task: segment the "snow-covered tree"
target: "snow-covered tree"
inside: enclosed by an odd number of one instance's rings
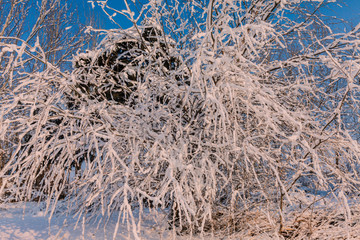
[[[36,198],[45,199],[54,212],[59,198],[66,197],[68,209],[82,217],[105,220],[115,213],[119,213],[119,224],[122,216],[126,219],[135,237],[140,237],[141,216],[145,213],[144,208],[163,209],[168,216],[172,228],[179,233],[201,233],[228,234],[238,231],[244,234],[267,234],[271,236],[301,238],[310,235],[327,238],[332,234],[321,231],[332,225],[350,229],[359,213],[354,210],[357,203],[348,200],[357,197],[359,182],[359,65],[359,25],[347,33],[333,33],[318,13],[325,1],[296,1],[270,0],[248,1],[216,0],[202,1],[152,1],[144,5],[140,15],[132,14],[129,3],[127,11],[117,11],[128,17],[135,25],[128,30],[110,30],[97,49],[75,55],[73,73],[65,73],[47,62],[45,55],[37,57],[48,66],[43,71],[28,73],[26,67],[17,73],[23,75],[17,87],[3,98],[1,106],[0,137],[18,136],[17,148],[2,171],[3,187],[8,199],[30,200]],[[22,67],[28,46],[23,45],[5,49],[19,56],[11,63]],[[114,11],[102,1],[103,10]],[[302,223],[308,221],[311,227],[304,229]],[[134,209],[139,209],[140,218],[134,216]],[[316,217],[306,213],[316,211]],[[326,212],[334,214],[326,219]]]
[[[70,1],[48,0],[41,1],[29,0],[16,1],[18,0],[4,1],[0,0],[0,7],[0,100],[15,88],[24,76],[22,73],[33,74],[38,72],[45,68],[48,61],[55,66],[63,70],[70,70],[71,63],[68,59],[89,41],[89,36],[84,33],[79,16],[75,16],[80,12],[74,8],[77,4]],[[10,156],[12,151],[16,146],[17,136],[12,135],[12,138],[8,137],[0,142],[0,149],[4,150],[6,156]],[[81,20],[90,22],[90,17],[88,20],[83,19]],[[4,157],[5,162],[9,157]],[[24,52],[25,50],[26,54],[18,54]],[[18,58],[22,58],[20,62]]]

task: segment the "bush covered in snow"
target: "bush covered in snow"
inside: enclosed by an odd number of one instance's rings
[[[8,162],[2,170],[4,201],[38,199],[46,201],[53,211],[59,199],[66,199],[70,211],[90,219],[107,218],[117,211],[126,220],[136,237],[142,222],[133,216],[134,209],[139,209],[140,216],[145,208],[163,209],[167,213],[171,227],[180,233],[233,232],[248,228],[246,221],[241,221],[256,213],[262,221],[273,227],[274,235],[296,237],[289,232],[288,222],[315,208],[331,210],[340,203],[343,218],[350,224],[352,215],[350,199],[356,198],[359,184],[359,77],[360,67],[359,49],[360,25],[345,33],[333,33],[317,12],[325,2],[263,0],[259,1],[193,1],[181,2],[173,1],[151,1],[145,5],[138,20],[129,12],[120,12],[133,21],[134,26],[126,30],[106,31],[107,35],[96,49],[79,54],[73,59],[74,71],[65,73],[44,60],[39,45],[35,50],[24,44],[3,47],[1,52],[11,55],[8,71],[13,71],[12,80],[17,87],[1,96],[0,125],[0,140],[7,138],[16,139]],[[29,73],[24,64],[28,58],[36,58],[47,66],[41,71]],[[270,230],[259,223],[254,224],[260,229],[257,234]]]

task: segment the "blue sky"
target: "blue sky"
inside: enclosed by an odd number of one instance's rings
[[[360,21],[360,0],[338,0],[338,3],[332,4],[325,9],[323,9],[323,12],[330,16],[335,16],[338,18],[340,18],[352,23],[352,25],[357,25]],[[99,14],[103,23],[103,27],[107,29],[118,28],[117,25],[113,24],[102,11],[100,7],[96,7],[95,9]],[[108,0],[108,4],[109,6],[119,10],[123,10],[126,9],[124,2],[124,0]],[[124,18],[117,15],[116,20],[123,28],[127,28],[131,26],[131,22]],[[86,2],[88,0],[83,0]],[[131,0],[128,2],[132,2]],[[341,6],[338,5],[343,5]]]
[[[334,6],[332,9],[329,9],[329,14],[333,15],[334,16],[338,16],[347,20],[350,20],[359,22],[360,20],[360,0],[342,0],[340,3],[340,5],[342,1],[342,7],[338,6],[336,6],[338,4],[333,4]]]
[[[103,28],[108,29],[118,28],[118,26],[110,21],[105,13],[103,13],[102,9],[96,5],[95,10],[100,16],[100,18],[103,24]],[[124,1],[125,0],[108,0],[108,5],[113,8],[119,10],[125,10],[126,8]],[[118,22],[116,23],[120,24],[123,28],[127,28],[132,26],[131,22],[127,19],[125,17],[121,17],[118,13],[116,17],[113,18]],[[89,0],[82,0],[86,2]],[[88,3],[86,4],[90,5],[92,4]],[[128,1],[131,2],[131,0]]]
[[[329,7],[324,11],[327,15],[332,16],[343,19],[350,23],[352,26],[356,25],[360,23],[360,0],[342,0],[337,4],[331,4],[331,7]]]

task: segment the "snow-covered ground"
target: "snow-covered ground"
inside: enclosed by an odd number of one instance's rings
[[[131,232],[131,229],[127,229],[126,223],[120,224],[115,238],[113,238],[116,227],[116,222],[117,216],[107,222],[106,227],[102,224],[86,223],[83,226],[82,222],[77,223],[77,219],[60,215],[54,215],[49,223],[49,216],[44,213],[44,205],[35,203],[12,203],[10,204],[0,204],[0,240],[67,240],[90,240],[94,239],[99,240],[112,240],[110,239],[120,240],[135,239]],[[235,240],[239,239],[254,240],[258,239],[269,240],[274,239],[266,234],[255,236],[234,235],[225,237],[213,236],[178,236],[173,231],[167,230],[167,224],[165,216],[158,212],[156,215],[148,213],[146,218],[142,220],[142,229],[140,235],[141,239],[146,240],[171,240],[169,239],[184,240]]]
[[[44,208],[44,204],[32,203],[12,203],[10,204],[0,204],[0,240],[67,240],[90,240],[94,239],[99,240],[120,240],[135,239],[132,233],[131,229],[127,229],[126,223],[120,224],[115,238],[113,238],[116,227],[117,216],[107,222],[106,227],[102,224],[88,223],[83,224],[76,219],[59,214],[53,216],[49,223],[49,216],[45,214]],[[142,229],[139,235],[143,240],[168,240],[172,239],[181,240],[204,240],[220,240],[250,239],[254,240],[259,238],[239,238],[239,236],[218,237],[205,236],[207,237],[192,236],[177,236],[173,231],[167,230],[167,221],[166,216],[158,212],[156,215],[148,213],[142,222]],[[259,239],[271,239],[264,236]]]
[[[69,239],[73,240],[80,239],[95,239],[99,240],[104,239],[113,239],[113,235],[116,225],[116,219],[110,219],[105,228],[103,224],[95,224],[87,223],[84,225],[80,222],[76,224],[77,220],[66,216],[54,216],[49,223],[48,215],[44,215],[44,211],[42,206],[36,203],[15,203],[13,204],[0,204],[0,240],[32,240],[51,239],[55,240],[62,239]],[[144,221],[144,227],[141,233],[143,239],[155,240],[160,239],[171,239],[171,232],[166,232],[159,230],[165,228],[160,226],[162,220],[159,218],[150,217]],[[116,239],[134,239],[130,232],[127,228],[125,223],[119,226],[117,233]]]
[[[49,217],[45,213],[43,204],[31,203],[12,203],[10,204],[0,204],[0,240],[39,240],[43,239],[54,240],[66,239],[75,240],[89,240],[93,239],[100,240],[114,239],[119,240],[136,239],[132,233],[132,229],[128,229],[126,223],[122,223],[116,228],[117,216],[107,221],[105,228],[103,223],[88,223],[82,224],[81,219],[77,224],[77,219],[71,217],[59,214],[55,214],[49,223]],[[345,220],[342,211],[338,209],[310,212],[304,212],[299,215],[299,209],[293,209],[293,213],[298,216],[294,221],[290,219],[285,224],[284,230],[289,232],[289,236],[294,240],[307,239],[360,239],[360,216],[359,205],[351,207],[351,219]],[[283,239],[283,236],[279,236],[275,225],[271,228],[262,217],[255,214],[246,220],[243,231],[227,235],[218,234],[210,236],[197,236],[193,237],[187,236],[176,236],[174,232],[167,230],[167,219],[165,215],[160,212],[148,213],[142,220],[142,227],[139,235],[141,239],[148,240],[168,240],[172,239],[181,240],[233,240],[237,239],[250,240],[262,239],[260,240]],[[115,229],[117,229],[116,237],[114,238]]]

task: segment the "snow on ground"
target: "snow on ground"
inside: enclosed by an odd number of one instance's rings
[[[131,230],[126,227],[126,223],[122,223],[118,229],[116,238],[112,238],[116,226],[117,215],[107,222],[104,228],[104,224],[86,223],[83,226],[82,222],[77,223],[76,219],[62,215],[55,215],[49,224],[48,216],[45,213],[43,204],[31,203],[13,203],[9,204],[0,204],[0,240],[40,240],[44,239],[51,240],[93,240],[91,239],[102,240],[113,239],[120,240],[135,239]],[[344,221],[342,213],[335,209],[332,211],[329,209],[322,211],[317,211],[312,218],[312,227],[309,227],[309,223],[306,219],[310,213],[306,214],[304,212],[298,220],[301,224],[296,226],[290,221],[285,224],[286,229],[293,233],[296,240],[305,239],[309,239],[309,233],[311,232],[311,239],[360,239],[360,206],[357,205],[352,208],[352,217],[348,222]],[[276,235],[276,229],[271,230],[270,225],[266,226],[266,221],[258,222],[262,219],[253,214],[253,219],[249,219],[247,223],[248,228],[243,231],[227,237],[217,235],[217,237],[206,236],[202,237],[176,236],[177,240],[236,240],[240,239],[247,240],[264,240],[279,239]],[[167,218],[160,212],[153,213],[147,212],[147,216],[142,219],[142,229],[139,234],[142,240],[168,240],[175,238],[174,232],[167,230]],[[259,228],[258,232],[255,230]]]
[[[77,219],[60,215],[55,215],[51,220],[50,225],[48,218],[44,211],[44,204],[32,203],[22,203],[0,204],[0,240],[68,240],[109,240],[113,239],[113,234],[116,227],[116,216],[109,220],[105,228],[103,224],[86,223],[84,228],[81,222],[76,225]],[[167,219],[164,214],[157,212],[152,214],[148,212],[147,216],[142,220],[142,229],[140,235],[141,239],[148,240],[168,240],[172,239],[181,240],[199,240],[201,239],[212,240],[218,239],[227,240],[244,239],[237,236],[230,237],[212,237],[210,236],[202,237],[176,236],[174,232],[167,230]],[[127,229],[126,222],[119,227],[115,240],[120,240],[135,239],[131,233],[131,229]],[[271,239],[264,236],[260,239]],[[254,240],[258,238],[245,238]]]
[[[0,240],[33,240],[50,239],[48,240],[67,239],[75,240],[78,239],[94,239],[98,240],[105,239],[113,239],[113,235],[116,224],[116,219],[110,219],[105,228],[104,228],[103,224],[95,224],[85,223],[85,230],[82,223],[79,223],[76,227],[76,220],[69,217],[61,216],[57,216],[53,217],[49,225],[48,217],[44,213],[43,208],[37,203],[15,203],[11,204],[0,204]],[[151,216],[144,220],[144,227],[141,233],[143,239],[155,240],[162,239],[171,239],[171,232],[166,232],[159,230],[165,228],[160,226],[161,217],[156,218]],[[119,227],[116,239],[134,239],[130,232],[127,228],[125,223]]]

